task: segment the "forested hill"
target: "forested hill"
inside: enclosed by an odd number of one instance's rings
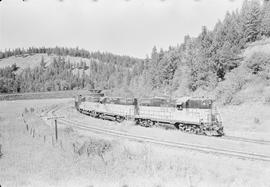
[[[102,52],[97,54],[88,52],[84,50],[75,49],[69,52],[65,52],[64,48],[51,49],[47,51],[41,50],[41,53],[50,56],[55,55],[51,64],[46,66],[41,59],[40,66],[32,70],[28,69],[16,74],[17,68],[14,66],[8,70],[10,73],[4,75],[2,69],[0,83],[7,86],[0,92],[33,91],[53,90],[62,89],[71,89],[87,87],[113,90],[116,95],[123,93],[135,96],[164,94],[169,95],[212,95],[217,98],[223,98],[225,104],[233,101],[233,96],[249,85],[255,84],[256,81],[263,82],[265,88],[270,85],[269,81],[270,77],[270,58],[268,50],[261,50],[246,56],[247,51],[253,46],[258,44],[268,46],[270,34],[270,0],[261,1],[257,0],[245,0],[240,11],[228,12],[223,20],[217,22],[213,30],[210,30],[203,26],[200,34],[196,37],[185,36],[183,44],[174,47],[170,47],[168,50],[158,49],[154,46],[150,57],[143,60],[128,57],[102,56]],[[65,56],[83,57],[83,59],[98,59],[102,63],[92,60],[86,68],[83,62],[75,67]],[[6,58],[10,52],[2,53],[2,58]],[[75,73],[74,68],[76,70],[80,69],[82,73]],[[9,90],[11,84],[15,87]],[[17,55],[14,50],[12,55]],[[16,53],[20,53],[18,49]]]
[[[136,67],[143,63],[142,59],[126,56],[115,55],[111,53],[94,52],[90,52],[86,50],[77,48],[63,48],[63,47],[47,48],[43,47],[39,48],[32,47],[27,49],[22,49],[18,48],[13,50],[7,50],[4,52],[0,52],[0,93],[28,92],[45,91],[64,90],[88,88],[101,88],[103,89],[114,88],[116,84],[120,86],[122,85],[122,81],[128,81],[123,77],[130,77],[131,71]]]
[[[98,52],[100,51],[94,52],[90,52],[84,49],[75,48],[57,47],[51,48],[39,47],[41,48],[33,47],[29,47],[28,49],[20,48],[13,49],[13,50],[9,49],[3,52],[0,51],[0,59],[9,58],[7,57],[15,56],[19,56],[26,57],[30,55],[39,54],[43,54],[61,56],[66,56],[79,57],[89,59],[94,59],[102,62],[118,64],[122,66],[129,66],[135,63],[135,62],[140,59],[127,56],[116,55],[111,53],[105,52]]]

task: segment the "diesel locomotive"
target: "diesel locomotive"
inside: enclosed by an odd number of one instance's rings
[[[186,97],[178,98],[155,97],[153,98],[132,98],[110,97],[105,97],[101,90],[91,90],[90,94],[86,96],[78,95],[75,99],[75,106],[78,111],[82,113],[93,117],[121,122],[124,120],[134,120],[136,124],[146,127],[150,127],[156,125],[166,125],[173,126],[182,131],[195,134],[211,136],[220,136],[224,135],[222,123],[220,115],[214,106],[212,99]]]

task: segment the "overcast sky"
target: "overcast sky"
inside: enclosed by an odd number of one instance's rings
[[[118,54],[124,54],[144,58],[146,54],[150,54],[154,44],[159,48],[167,49],[170,45],[175,46],[181,43],[185,35],[197,36],[201,30],[202,24],[212,29],[219,18],[222,21],[227,11],[240,9],[243,0],[165,0],[100,0],[96,1],[90,0],[64,0],[61,2],[57,0],[28,0],[26,3],[21,0],[3,0],[0,3],[0,51],[8,48],[25,47],[34,46],[38,47],[43,46],[50,47],[59,46],[84,48],[93,51],[106,51]]]

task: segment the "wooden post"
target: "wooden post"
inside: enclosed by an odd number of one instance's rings
[[[0,143],[0,158],[3,154],[2,151],[1,148],[2,150],[2,145]]]
[[[54,116],[47,118],[49,120],[50,119],[54,120],[55,124],[55,139],[57,143],[58,140],[58,133],[57,120],[59,118],[65,118],[62,116]]]
[[[55,134],[56,142],[58,139],[58,132],[57,123],[57,119],[55,119]]]

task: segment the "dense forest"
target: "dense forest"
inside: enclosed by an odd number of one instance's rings
[[[262,2],[258,0],[245,0],[240,11],[228,12],[223,20],[217,22],[213,30],[208,30],[204,25],[200,34],[196,37],[185,36],[183,43],[175,47],[171,47],[167,50],[153,48],[151,56],[141,59],[98,52],[91,53],[86,50],[77,48],[35,48],[7,50],[0,53],[0,59],[16,56],[30,55],[39,53],[53,56],[53,62],[47,65],[42,58],[39,66],[32,69],[23,69],[18,74],[18,68],[15,64],[0,70],[0,93],[6,93],[60,90],[89,88],[110,89],[119,92],[131,93],[134,95],[146,95],[158,93],[163,94],[170,94],[183,95],[193,93],[199,90],[208,91],[215,89],[231,76],[230,73],[239,67],[243,60],[241,52],[250,43],[270,37],[270,0],[265,0]],[[253,74],[257,74],[264,73],[264,78],[270,80],[269,55],[263,54],[258,54],[247,60],[247,66]],[[66,60],[65,56],[82,57],[81,64],[74,64]],[[82,59],[92,59],[90,64],[86,64]]]
[[[18,72],[19,68],[15,63],[10,67],[0,69],[0,93],[32,92],[45,91],[50,91],[67,90],[88,88],[90,89],[97,88],[104,89],[115,88],[117,85],[122,86],[122,81],[125,86],[129,84],[128,80],[131,76],[131,70],[135,66],[142,63],[142,60],[125,56],[120,56],[109,53],[103,53],[97,52],[91,54],[85,50],[61,48],[57,47],[55,48],[30,48],[26,50],[18,49],[1,53],[5,56],[27,56],[39,53],[45,56],[47,55],[52,56],[52,62],[47,65],[42,55],[39,65],[33,68],[28,67]],[[72,63],[69,59],[65,58],[67,56],[80,57],[80,63]],[[90,64],[85,61],[90,59]]]

